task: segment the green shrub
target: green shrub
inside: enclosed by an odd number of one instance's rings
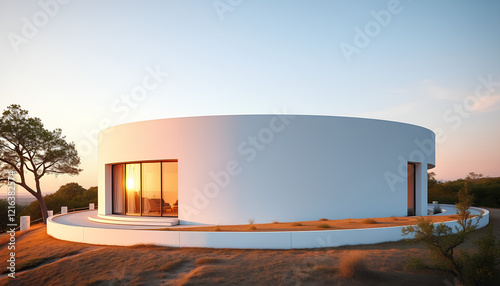
[[[466,285],[481,285],[493,281],[499,281],[499,270],[495,267],[497,258],[500,257],[500,240],[497,244],[495,236],[492,233],[492,223],[488,227],[487,234],[474,242],[478,245],[478,251],[473,253],[469,253],[462,251],[457,261],[463,271],[462,276]]]
[[[406,268],[409,269],[416,269],[416,270],[420,269],[424,269],[429,268],[419,257],[414,256],[410,256],[409,259],[409,260],[406,264]]]

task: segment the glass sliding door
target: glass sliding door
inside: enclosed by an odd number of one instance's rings
[[[118,164],[112,165],[112,209],[114,214],[137,215],[142,216],[178,216],[178,161],[158,161],[156,162],[143,162]]]
[[[161,165],[160,161],[155,163],[142,163],[142,215],[149,216],[160,216],[162,211],[161,200]]]
[[[113,206],[113,214],[125,214],[124,208],[125,204],[125,191],[124,184],[125,180],[124,171],[124,164],[112,165],[112,184],[113,200],[112,198]]]
[[[162,203],[167,206],[167,212],[163,212],[163,216],[178,216],[178,162],[162,162]]]
[[[125,164],[125,176],[126,198],[126,215],[140,215],[141,203],[140,196],[141,198],[141,164]]]
[[[415,202],[415,164],[413,163],[408,163],[407,174],[407,212],[408,216],[414,216],[416,207]]]

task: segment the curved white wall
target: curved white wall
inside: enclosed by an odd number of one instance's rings
[[[323,217],[331,219],[397,216],[407,215],[407,190],[406,171],[407,161],[418,163],[416,188],[423,191],[417,193],[417,215],[425,215],[427,208],[427,167],[432,168],[435,163],[434,148],[435,136],[433,132],[422,127],[390,121],[326,116],[256,115],[236,115],[178,118],[146,121],[120,125],[103,130],[99,135],[99,214],[111,214],[111,164],[138,161],[178,159],[179,193],[179,218],[182,223],[228,224],[246,224],[251,218],[257,222],[316,220]]]

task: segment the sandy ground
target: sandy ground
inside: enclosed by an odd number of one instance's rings
[[[410,254],[427,259],[427,252],[421,244],[409,244],[403,241],[370,245],[304,250],[248,250],[226,249],[176,248],[157,247],[144,245],[129,247],[101,246],[75,243],[58,240],[47,235],[45,227],[36,227],[16,240],[16,261],[18,265],[30,259],[42,257],[53,258],[37,268],[16,273],[17,278],[13,279],[3,275],[0,279],[0,285],[199,285],[357,285],[452,285],[452,277],[448,274],[432,270],[410,270],[404,268]],[[339,266],[342,260],[354,252],[360,252],[367,265],[369,270],[364,277],[349,279],[340,275]],[[490,209],[490,220],[495,226],[500,226],[500,209]],[[2,262],[9,258],[9,251],[4,244],[0,251]],[[486,233],[486,228],[473,233],[471,241]],[[470,249],[475,246],[470,241],[462,245],[461,249]],[[500,228],[494,227],[495,237],[500,238]]]

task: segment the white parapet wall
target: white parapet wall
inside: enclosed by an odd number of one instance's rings
[[[383,242],[398,241],[408,237],[402,237],[402,226],[394,227],[336,230],[310,231],[257,232],[210,232],[188,231],[168,231],[106,228],[82,226],[57,222],[58,218],[65,215],[58,215],[47,219],[47,234],[59,239],[91,244],[129,246],[139,244],[151,244],[160,246],[175,247],[231,248],[248,249],[297,249],[331,247],[346,245],[375,244]],[[471,207],[472,216],[482,214],[478,227],[482,228],[489,223],[489,210]],[[440,205],[445,209],[447,214],[452,214],[455,206],[449,205]],[[458,225],[457,220],[444,223],[453,228]]]

